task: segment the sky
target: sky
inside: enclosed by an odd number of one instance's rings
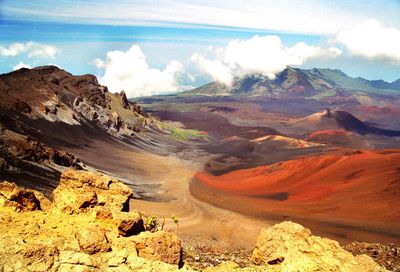
[[[235,77],[253,73],[263,74],[271,78],[288,66],[303,68],[325,68],[340,69],[351,76],[394,81],[400,77],[400,0],[329,0],[274,1],[268,0],[227,1],[213,0],[128,0],[119,1],[89,0],[52,1],[48,0],[0,0],[0,73],[6,73],[20,68],[51,64],[56,65],[74,74],[95,74],[101,82],[114,92],[125,90],[129,97],[174,93],[197,87],[208,82],[217,80],[229,85]]]

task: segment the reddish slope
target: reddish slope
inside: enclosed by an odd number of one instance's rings
[[[255,210],[271,215],[279,215],[309,219],[327,222],[341,223],[353,226],[369,227],[374,229],[385,228],[378,231],[394,233],[400,239],[400,209],[396,208],[400,206],[400,150],[375,152],[367,151],[348,153],[343,152],[326,155],[308,157],[255,168],[235,171],[219,176],[213,176],[207,173],[198,173],[196,177],[200,185],[213,191],[217,190],[228,193],[232,200],[236,198],[239,202],[231,201],[228,206],[234,209],[240,201],[242,206],[238,210],[243,211],[247,210],[251,212]],[[220,199],[218,204],[225,206]]]
[[[340,129],[338,130],[322,130],[314,132],[308,135],[304,140],[320,143],[326,144],[330,144],[335,146],[351,148],[368,148],[368,146],[360,137],[353,133],[345,130]]]

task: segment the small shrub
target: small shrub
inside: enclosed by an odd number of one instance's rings
[[[144,226],[145,224],[145,230],[152,231],[150,232],[155,232],[161,230],[163,230],[165,222],[165,218],[161,218],[156,215],[151,215],[145,219]]]
[[[173,223],[177,225],[178,228],[179,226],[179,220],[175,215],[171,215],[171,220],[172,218]]]

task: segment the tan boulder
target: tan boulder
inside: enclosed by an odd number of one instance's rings
[[[310,271],[327,271],[350,272],[357,271],[374,272],[387,271],[378,265],[369,257],[365,255],[355,257],[350,253],[341,248],[338,242],[329,239],[311,235],[311,231],[298,224],[287,221],[275,225],[267,229],[262,229],[252,256],[252,262],[258,265],[262,265],[279,266],[281,271],[293,272],[298,271],[306,272]]]
[[[78,213],[87,211],[87,210],[96,206],[100,206],[110,210],[111,211],[117,211],[126,210],[129,200],[133,196],[133,191],[127,186],[117,180],[113,179],[108,176],[102,174],[90,172],[74,170],[70,170],[62,174],[59,186],[53,191],[53,202],[55,207],[59,210],[69,213]]]
[[[158,231],[153,233],[147,231],[141,233],[133,238],[136,244],[136,248],[138,256],[144,258],[152,260],[157,260],[165,262],[171,264],[179,265],[181,261],[182,255],[182,250],[180,241],[178,237],[174,234],[169,232],[163,231]]]
[[[77,240],[80,248],[84,253],[90,254],[94,254],[100,252],[108,252],[111,248],[110,242],[108,240],[106,235],[106,231],[101,227],[97,226],[90,226],[90,227],[83,229],[75,234]]]

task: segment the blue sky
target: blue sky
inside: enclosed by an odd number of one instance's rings
[[[390,81],[400,78],[400,58],[387,43],[398,45],[400,29],[400,1],[395,0],[375,1],[344,1],[340,0],[324,1],[309,0],[297,1],[240,0],[224,1],[170,0],[152,1],[111,1],[94,0],[50,1],[38,0],[34,1],[2,0],[0,4],[0,58],[0,73],[12,71],[17,64],[26,65],[30,67],[47,64],[55,64],[75,74],[93,73],[99,76],[103,83],[109,83],[116,92],[119,87],[130,88],[128,84],[132,84],[131,96],[173,92],[192,87],[227,75],[234,76],[253,71],[269,74],[274,73],[285,63],[281,62],[272,67],[256,61],[258,57],[250,54],[248,59],[255,58],[253,62],[247,60],[246,50],[259,50],[258,54],[264,54],[263,48],[269,48],[270,53],[260,58],[267,62],[276,52],[288,60],[287,65],[307,68],[316,67],[338,68],[353,76],[360,76],[370,79],[384,79]],[[146,71],[138,73],[144,77],[163,78],[157,85],[139,79],[133,72],[120,77],[122,69],[138,70],[141,66]],[[350,38],[359,34],[361,39],[376,41],[378,37],[382,42],[375,43],[373,49],[364,47]],[[111,50],[126,53],[120,58],[107,55]],[[22,43],[22,49],[14,53],[10,51],[15,43]],[[367,36],[361,32],[369,26],[376,27]],[[130,56],[138,65],[127,63],[123,58]],[[228,57],[228,51],[244,55],[241,57]],[[265,38],[272,35],[279,37],[279,41]],[[374,23],[361,25],[372,18]],[[138,50],[129,50],[135,45],[139,45]],[[128,81],[120,82],[129,76],[133,76]],[[347,28],[353,32],[339,32]],[[296,46],[300,42],[308,47]],[[251,39],[256,35],[262,39]],[[47,50],[43,55],[39,50]],[[167,88],[161,90],[164,83]],[[275,45],[268,45],[275,41]]]

